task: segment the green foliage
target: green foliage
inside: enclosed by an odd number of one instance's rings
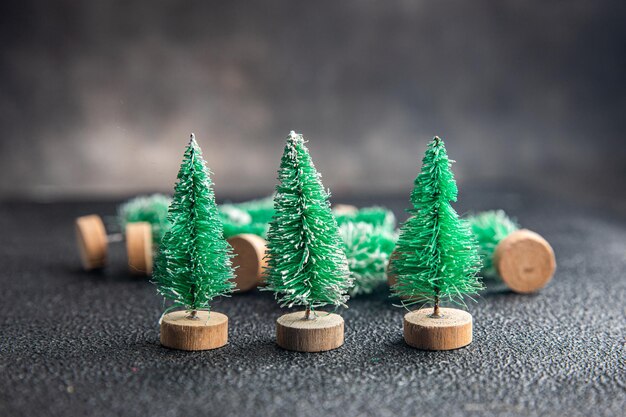
[[[158,245],[164,235],[169,229],[169,223],[167,219],[168,212],[168,208],[171,202],[171,197],[161,194],[155,194],[147,196],[138,196],[129,200],[118,207],[118,217],[124,231],[127,223],[146,222],[151,223],[153,243]]]
[[[380,207],[369,207],[360,209],[353,213],[334,213],[336,219],[339,226],[349,222],[356,223],[363,222],[390,232],[394,231],[396,224],[396,220],[394,215],[390,210]]]
[[[274,291],[276,298],[281,306],[301,305],[313,309],[329,304],[337,306],[344,305],[348,298],[346,293],[352,284],[338,231],[337,223],[331,212],[328,200],[329,196],[323,188],[320,177],[313,164],[302,136],[292,131],[287,140],[278,174],[279,183],[276,188],[274,203],[275,212],[268,231],[268,264],[266,275],[268,286],[262,289]]]
[[[429,301],[437,305],[441,299],[463,304],[463,294],[475,294],[483,287],[477,275],[481,265],[477,243],[468,223],[460,219],[450,203],[457,200],[457,188],[443,141],[436,136],[429,145],[423,160],[421,172],[416,178],[414,190],[411,194],[411,201],[414,208],[408,211],[412,216],[402,225],[395,251],[398,256],[391,261],[391,272],[397,276],[397,283],[393,287],[394,293],[402,297]]]
[[[207,168],[200,149],[192,134],[181,165],[168,217],[171,227],[162,240],[155,264],[153,279],[159,293],[174,303],[173,307],[183,307],[188,310],[210,310],[210,302],[214,297],[231,293],[234,287],[233,279],[234,275],[231,263],[232,250],[223,236],[223,228],[215,201],[209,169]]]
[[[343,249],[348,260],[348,265],[354,285],[349,291],[350,296],[372,293],[378,287],[386,281],[386,270],[389,258],[394,248],[396,238],[395,234],[383,228],[364,222],[357,222],[345,221],[338,227],[343,241]]]
[[[226,238],[245,233],[251,233],[266,238],[269,222],[274,214],[273,201],[272,197],[235,204],[224,204],[219,207],[220,214],[224,227],[224,234]]]
[[[483,259],[483,265],[482,274],[486,277],[497,277],[497,272],[494,267],[493,262],[493,257],[495,249],[499,242],[513,232],[520,228],[515,221],[508,217],[503,210],[495,210],[493,211],[486,211],[472,216],[468,216],[467,220],[471,226],[473,232],[477,239],[479,245],[480,253]]]

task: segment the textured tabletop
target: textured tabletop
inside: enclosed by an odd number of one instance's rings
[[[625,332],[626,324],[626,217],[553,196],[548,198],[527,191],[463,190],[458,211],[504,208],[524,226],[542,234],[555,248],[558,266],[554,280],[537,295],[517,295],[492,282],[477,303],[468,304],[475,323],[474,342],[466,348],[449,352],[424,352],[409,348],[402,339],[402,309],[393,306],[387,290],[350,300],[348,309],[339,311],[346,321],[346,342],[339,350],[314,355],[284,351],[274,344],[274,322],[281,313],[271,294],[255,291],[216,301],[214,309],[230,316],[230,344],[214,351],[188,353],[165,349],[158,343],[158,323],[163,304],[148,280],[127,275],[122,245],[112,247],[110,266],[100,273],[81,272],[71,224],[75,216],[91,213],[114,214],[114,203],[0,203],[0,415],[5,416],[255,416],[459,416],[463,415],[584,416],[624,415],[626,404]],[[337,201],[390,206],[401,218],[407,197]]]

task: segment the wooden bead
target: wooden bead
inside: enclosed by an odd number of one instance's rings
[[[341,215],[354,214],[358,212],[358,208],[356,206],[347,204],[335,204],[332,209],[333,213]]]
[[[318,311],[310,314],[315,319],[305,319],[305,312],[301,311],[293,313],[286,314],[278,318],[277,323],[277,344],[281,347],[288,350],[302,352],[318,352],[331,350],[340,347],[344,341],[344,321],[342,317],[337,314],[329,313]]]
[[[229,238],[228,242],[233,248],[234,257],[232,261],[235,268],[235,278],[236,288],[242,292],[248,291],[262,284],[263,280],[263,274],[266,263],[265,259],[266,241],[262,238],[253,234],[242,234]]]
[[[436,351],[457,349],[469,345],[472,341],[472,316],[467,312],[461,310],[450,308],[440,308],[440,313],[444,317],[436,318],[429,317],[433,312],[433,308],[424,308],[404,315],[404,338],[407,344],[413,347],[424,350],[432,350]]]
[[[106,264],[108,242],[105,228],[102,219],[97,215],[89,215],[80,217],[75,220],[76,239],[83,268],[86,270],[91,270],[102,267]]]
[[[532,293],[542,288],[551,280],[556,268],[554,251],[548,242],[538,234],[526,229],[522,229],[512,233],[500,242],[496,248],[493,261],[498,273],[506,285],[513,291],[519,293]]]
[[[160,341],[163,346],[174,349],[190,351],[194,351],[215,349],[226,345],[228,341],[228,317],[223,314],[215,312],[198,311],[195,319],[189,318],[191,313],[184,311],[176,311],[164,315],[161,322],[160,329]]]
[[[142,275],[149,275],[152,273],[153,263],[152,238],[152,231],[150,223],[146,222],[127,223],[125,234],[129,269],[133,274]]]

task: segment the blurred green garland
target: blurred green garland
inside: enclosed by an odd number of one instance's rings
[[[390,210],[380,207],[367,207],[348,213],[334,213],[339,229],[354,285],[349,292],[351,296],[373,293],[386,279],[386,268],[397,238],[395,217]],[[229,238],[238,234],[249,233],[266,238],[270,220],[274,214],[273,196],[240,203],[230,203],[217,206],[224,229],[224,237]],[[170,227],[167,220],[168,208],[171,202],[171,197],[161,194],[134,197],[118,207],[118,215],[123,228],[127,223],[144,221],[152,224],[153,240],[156,246]]]
[[[157,246],[170,227],[167,217],[168,213],[168,209],[171,202],[171,197],[161,194],[153,194],[145,196],[139,196],[129,200],[118,207],[118,218],[121,224],[122,230],[125,230],[127,223],[146,222],[151,223],[153,243]]]

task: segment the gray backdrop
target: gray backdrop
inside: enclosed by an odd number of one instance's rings
[[[610,192],[624,208],[626,142],[623,136],[626,126],[626,2],[578,1],[557,2],[535,1],[233,1],[147,0],[132,2],[108,0],[78,2],[21,0],[0,5],[0,24],[0,197],[122,196],[142,191],[171,190],[189,132],[194,131],[213,171],[218,196],[251,196],[271,193],[285,137],[291,129],[304,133],[325,185],[338,195],[408,193],[428,140],[436,133],[445,139],[460,185],[510,181],[557,193],[588,193],[591,199]]]

